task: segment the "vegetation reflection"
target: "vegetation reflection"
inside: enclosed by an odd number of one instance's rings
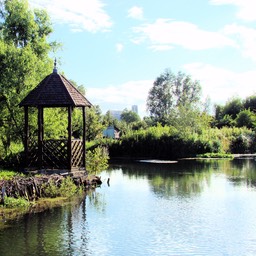
[[[210,185],[212,174],[222,174],[226,175],[229,181],[238,186],[241,185],[245,185],[249,187],[256,187],[256,163],[254,159],[230,160],[218,159],[220,160],[189,160],[179,161],[178,163],[166,164],[142,163],[125,164],[121,165],[123,173],[129,177],[146,177],[149,181],[152,191],[158,196],[169,197],[174,196],[188,197],[194,195],[199,195],[206,187]],[[120,165],[112,164],[109,170],[120,168]]]

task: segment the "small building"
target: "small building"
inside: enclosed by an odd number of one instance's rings
[[[103,137],[108,138],[119,139],[120,137],[120,130],[116,127],[113,125],[112,125],[108,127],[103,131]]]
[[[55,60],[53,72],[44,78],[20,103],[19,106],[24,108],[24,114],[25,126],[24,131],[25,165],[25,169],[50,170],[64,170],[69,172],[79,170],[85,170],[85,164],[86,153],[85,144],[86,132],[85,128],[86,112],[86,107],[91,107],[92,105],[75,87],[71,82],[62,75],[57,72]],[[44,139],[44,108],[63,108],[67,110],[68,116],[68,121],[67,134],[66,138],[54,139]],[[72,110],[77,107],[82,109],[81,113],[83,117],[83,134],[82,139],[72,139]],[[28,109],[32,107],[37,109],[38,117],[38,126],[36,138],[31,138],[29,130],[29,113]]]

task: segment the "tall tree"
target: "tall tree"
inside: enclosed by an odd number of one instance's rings
[[[140,121],[140,116],[136,113],[130,110],[124,109],[122,113],[121,112],[121,117],[120,117],[122,121],[124,121],[129,124],[131,123]]]
[[[93,140],[97,138],[101,138],[103,135],[104,126],[103,123],[103,118],[101,114],[101,111],[98,105],[92,107],[87,109],[87,125],[86,136],[88,141]]]
[[[238,113],[244,109],[243,103],[241,99],[237,97],[235,97],[229,100],[228,101],[225,105],[223,110],[223,114],[226,115],[230,115],[234,120],[237,117]]]
[[[0,132],[1,136],[0,141],[0,149],[4,146],[6,154],[12,142],[21,142],[21,138],[23,125],[23,110],[18,108],[18,103],[26,96],[28,92],[38,84],[46,75],[50,73],[53,66],[52,60],[49,57],[49,51],[57,44],[48,42],[52,29],[49,18],[46,12],[42,10],[33,10],[29,9],[28,1],[24,0],[10,0],[0,1],[0,68],[1,72],[0,81],[0,99],[1,103],[0,112]]]
[[[242,110],[244,110],[244,105],[241,99],[237,97],[236,97],[228,100],[224,106],[219,105],[215,105],[215,117],[214,126],[218,127],[219,128],[226,126],[231,127],[236,125],[235,119]]]
[[[236,118],[236,126],[239,127],[245,127],[254,129],[256,125],[256,117],[255,113],[249,110],[250,109],[247,109],[240,111]]]
[[[201,94],[201,88],[200,84],[198,80],[193,81],[191,77],[180,71],[176,76],[171,70],[167,70],[158,77],[155,80],[152,88],[150,89],[147,100],[147,107],[150,113],[150,116],[155,119],[155,121],[165,124],[169,117],[172,110],[180,106],[185,106],[189,107],[192,105],[199,103],[200,98]]]
[[[256,113],[256,95],[251,95],[253,96],[250,96],[245,99],[244,106],[245,109],[249,109],[255,113]]]

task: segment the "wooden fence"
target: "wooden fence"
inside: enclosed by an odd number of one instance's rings
[[[68,152],[68,141],[64,139],[57,140],[44,140],[42,144],[42,168],[49,169],[67,169],[69,165]],[[72,158],[71,163],[73,168],[83,167],[83,140],[72,140],[71,144]],[[38,145],[36,141],[31,141],[28,146],[27,167],[35,167],[39,165],[38,149]]]

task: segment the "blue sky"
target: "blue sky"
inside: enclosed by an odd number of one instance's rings
[[[87,98],[95,105],[99,105],[103,113],[110,109],[115,110],[131,109],[131,105],[138,105],[140,116],[149,115],[146,111],[146,101],[149,89],[153,86],[154,81],[167,67],[175,73],[182,71],[192,76],[193,80],[200,80],[202,87],[203,98],[209,97],[212,104],[223,104],[233,97],[239,96],[243,99],[256,93],[256,0],[248,0],[136,0],[28,0],[32,7],[46,8],[52,20],[54,31],[52,38],[63,44],[62,50],[55,54],[58,61],[58,70],[64,72],[67,78],[85,86]]]

